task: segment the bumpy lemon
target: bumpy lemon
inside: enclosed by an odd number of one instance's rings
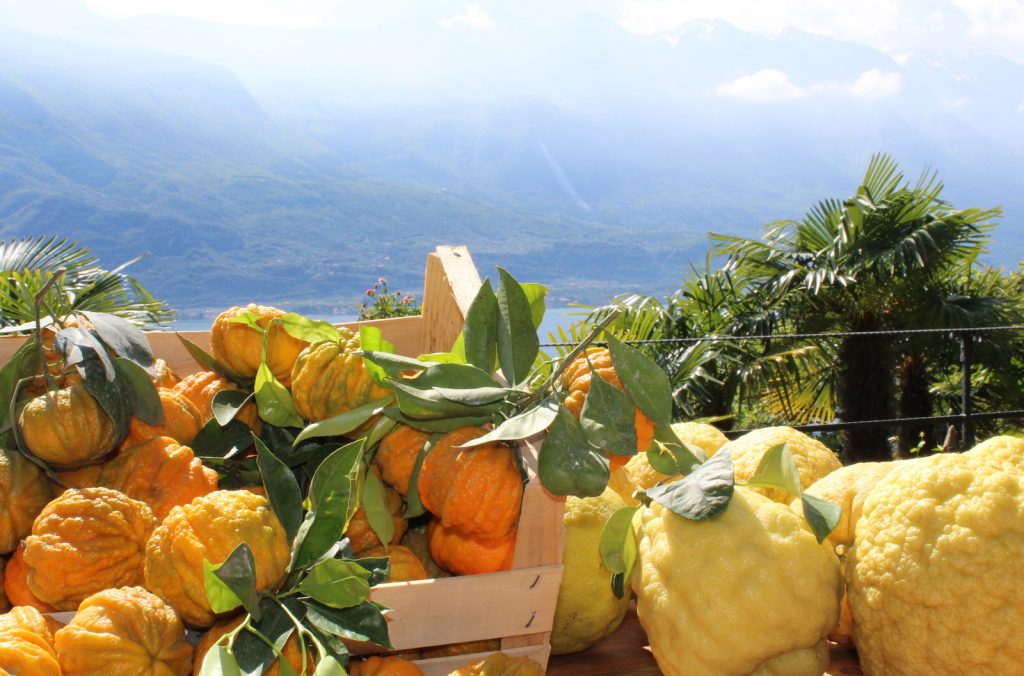
[[[830,545],[818,543],[801,518],[788,508],[742,487],[737,487],[726,510],[714,518],[697,522],[678,516],[656,503],[640,511],[639,556],[632,582],[637,599],[637,612],[661,671],[667,674],[785,674],[789,676],[821,676],[829,661],[825,638],[837,621],[842,584],[840,565]]]
[[[618,494],[609,487],[600,496],[585,498],[567,497],[563,519],[566,529],[563,563],[564,572],[559,592],[551,636],[552,654],[563,654],[581,651],[618,628],[632,599],[628,592],[620,599],[615,597],[610,587],[611,573],[602,562],[599,549],[603,529],[614,513],[625,506]]]
[[[144,571],[146,588],[160,596],[174,608],[186,623],[198,627],[210,627],[215,618],[206,595],[203,562],[221,564],[240,543],[247,543],[254,556],[257,591],[271,589],[282,580],[289,564],[290,550],[286,533],[264,497],[245,491],[230,491],[220,490],[197,498],[187,505],[174,507],[153,534],[146,546]]]
[[[855,543],[847,562],[848,591],[854,622],[854,638],[865,673],[920,674],[1024,674],[1024,645],[1017,630],[1024,621],[1024,589],[1019,582],[1024,574],[1024,478],[1012,462],[1005,466],[983,451],[933,456],[899,464],[869,492],[855,530]]]
[[[762,458],[769,449],[779,444],[785,443],[793,457],[799,471],[801,482],[801,488],[805,489],[816,481],[841,467],[841,463],[833,452],[822,443],[798,431],[788,427],[770,427],[752,431],[743,436],[724,445],[720,449],[731,453],[737,482],[749,481],[753,477]],[[779,503],[789,504],[793,496],[781,489],[758,487],[749,488]]]
[[[706,456],[711,457],[717,450],[728,442],[728,438],[719,430],[712,425],[704,423],[684,422],[671,425],[673,430],[681,441],[698,447],[703,450]],[[632,491],[648,489],[670,477],[657,471],[650,465],[646,452],[631,457],[625,465],[625,469]]]

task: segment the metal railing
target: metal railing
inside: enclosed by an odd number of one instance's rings
[[[890,428],[910,425],[953,424],[958,426],[962,445],[966,448],[974,445],[976,421],[1024,418],[1024,409],[974,412],[971,380],[974,364],[973,344],[975,337],[994,332],[1024,331],[1024,324],[964,328],[887,330],[855,332],[833,332],[755,335],[714,335],[695,337],[666,338],[626,341],[633,345],[692,345],[704,342],[785,340],[790,341],[817,339],[831,339],[928,335],[943,335],[958,341],[960,350],[960,413],[955,414],[918,417],[901,417],[871,420],[844,420],[822,423],[795,424],[790,427],[806,432],[827,432],[861,428]],[[723,432],[730,438],[735,438],[752,430],[738,429]],[[572,343],[545,343],[540,347],[571,347]],[[594,345],[603,345],[598,341]]]

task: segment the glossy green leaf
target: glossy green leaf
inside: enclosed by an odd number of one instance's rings
[[[707,460],[707,456],[701,447],[682,442],[669,425],[656,425],[651,448],[647,452],[647,457],[650,464],[657,472],[670,476],[674,476],[678,474],[688,474],[693,468]]]
[[[214,613],[221,613],[231,611],[242,606],[242,601],[228,585],[216,575],[217,565],[204,559],[203,565],[205,589],[207,598]]]
[[[726,451],[720,451],[704,463],[698,466],[683,479],[653,487],[640,494],[648,502],[652,500],[657,502],[679,516],[695,521],[699,521],[714,517],[726,509],[734,491],[734,472],[731,454]]]
[[[0,431],[7,431],[14,422],[10,412],[16,386],[19,381],[30,376],[35,372],[39,362],[39,343],[34,340],[26,340],[15,352],[7,363],[0,370]]]
[[[256,404],[260,418],[273,425],[284,427],[302,427],[304,422],[297,412],[289,390],[275,377],[264,361],[257,369],[254,387]]]
[[[546,297],[548,290],[544,285],[533,283],[521,283],[520,285],[528,301],[531,312],[531,319],[534,326],[535,330],[539,330],[546,311]]]
[[[406,508],[403,517],[408,519],[423,515],[426,511],[422,504],[419,494],[418,486],[418,482],[424,460],[432,448],[443,435],[439,432],[434,432],[424,445],[418,454],[411,474],[406,496]]]
[[[257,453],[257,462],[270,505],[287,534],[289,543],[293,540],[303,519],[302,496],[294,474],[259,438],[253,435],[253,439]]]
[[[381,440],[397,427],[398,423],[382,414],[374,423],[369,430],[360,435],[364,442],[364,447],[375,452],[378,445]],[[372,455],[367,459],[372,461]]]
[[[109,382],[116,378],[112,359],[105,346],[89,331],[79,328],[62,328],[55,336],[53,342],[54,348],[64,356],[65,364],[70,367],[86,361],[97,360],[102,367],[102,373]]]
[[[298,588],[301,593],[330,608],[341,609],[349,608],[361,604],[369,595],[369,572],[354,562],[335,559],[326,559],[313,566]]]
[[[567,408],[560,407],[540,449],[539,466],[539,476],[545,488],[556,495],[572,495],[580,497],[597,496],[604,491],[610,476],[609,461],[603,452],[597,451],[590,446],[580,423]]]
[[[289,335],[297,339],[311,343],[316,343],[326,341],[336,342],[340,340],[341,334],[338,328],[329,322],[320,320],[314,320],[296,313],[290,312],[272,321],[281,325]]]
[[[635,455],[637,450],[637,438],[635,422],[636,408],[629,397],[599,376],[594,374],[580,414],[580,422],[590,444],[613,455]]]
[[[368,472],[365,477],[362,495],[362,503],[368,523],[372,530],[387,551],[395,532],[394,520],[388,507],[384,485],[374,472]]]
[[[656,424],[666,425],[671,423],[672,413],[672,389],[667,375],[657,363],[643,353],[618,340],[609,331],[605,335],[611,355],[613,365],[620,381],[631,399],[650,420]]]
[[[222,428],[215,418],[207,421],[190,444],[196,457],[207,458],[220,458],[231,457],[249,448],[252,440],[250,428],[239,420],[233,420],[227,425]]]
[[[267,598],[262,598],[259,604],[261,619],[250,618],[250,629],[241,630],[235,638],[232,650],[243,676],[259,676],[276,660],[289,638],[294,635],[296,628],[289,613],[293,615],[301,622],[304,616],[305,607],[296,599],[286,599],[282,602]],[[287,605],[288,613],[283,609],[282,605]]]
[[[444,387],[435,387],[433,390],[449,401],[469,406],[483,406],[502,401],[508,397],[524,394],[519,391],[498,387],[483,387],[464,389],[460,389]]]
[[[354,563],[366,570],[369,573],[368,582],[371,588],[386,581],[390,574],[390,556],[374,556],[355,559]]]
[[[382,412],[385,407],[393,401],[393,397],[389,396],[365,404],[324,420],[312,423],[304,428],[297,436],[294,442],[295,446],[308,439],[324,437],[343,436],[348,434]]]
[[[493,414],[486,415],[447,417],[435,419],[424,419],[407,416],[398,407],[390,407],[385,410],[384,414],[391,419],[419,430],[430,432],[448,432],[461,427],[485,425],[492,422]]]
[[[256,586],[255,560],[252,552],[248,544],[243,542],[237,546],[221,564],[213,567],[212,574],[218,579],[232,592],[235,598],[231,599],[225,594],[223,600],[230,602],[237,600],[248,611],[256,622],[261,618],[259,605],[260,599]],[[211,606],[215,612],[223,612],[238,606],[232,606],[222,610],[214,606],[211,598]],[[207,589],[209,597],[209,583]]]
[[[393,379],[388,379],[387,386],[395,392],[398,405],[401,412],[409,417],[421,419],[431,419],[486,415],[496,413],[501,407],[501,402],[477,406],[456,403],[446,398],[434,389],[421,389]]]
[[[633,516],[640,507],[634,506],[622,508],[616,511],[604,526],[599,545],[599,551],[603,564],[613,576],[612,588],[617,598],[622,598],[625,592],[624,585],[625,580],[629,578],[637,556],[637,545],[632,524]]]
[[[176,336],[196,362],[206,370],[216,372],[237,385],[244,386],[250,384],[253,379],[243,377],[238,374],[234,373],[231,369],[217,361],[212,355],[192,341],[186,338],[179,333],[175,333]]]
[[[107,377],[105,368],[102,364],[102,359],[88,358],[80,361],[75,365],[86,389],[93,397],[112,421],[114,439],[122,439],[127,432],[132,412],[128,401],[123,393],[120,380]]]
[[[144,333],[136,326],[124,318],[107,313],[84,311],[83,313],[92,325],[93,330],[98,336],[101,342],[108,348],[112,355],[126,359],[146,370],[150,369],[155,361],[152,350]]]
[[[533,322],[529,300],[519,283],[506,271],[498,267],[500,281],[496,295],[498,304],[497,353],[502,372],[507,380],[513,385],[521,384],[530,373],[539,350],[539,340]]]
[[[313,676],[346,676],[347,672],[339,661],[332,656],[326,656],[317,663]]]
[[[333,546],[341,537],[359,504],[359,492],[362,467],[363,441],[355,441],[340,448],[327,457],[317,469],[311,481],[309,496],[310,508],[299,529],[293,551],[293,570],[298,570],[316,560]]]
[[[364,366],[371,377],[377,384],[383,384],[387,374],[383,368],[372,360],[366,357],[366,353],[393,353],[394,349],[392,345],[383,339],[382,332],[378,327],[363,324],[359,326],[360,348],[364,354]]]
[[[243,312],[231,318],[227,322],[242,324],[262,334],[266,333],[266,329],[258,323],[260,322],[261,316],[254,312]]]
[[[787,492],[797,498],[801,493],[801,484],[799,470],[793,457],[785,444],[779,444],[770,448],[764,453],[752,478],[748,481],[747,485],[778,489]]]
[[[218,644],[207,652],[200,669],[198,676],[242,676],[239,666],[235,658],[223,644]]]
[[[211,403],[214,418],[220,426],[225,426],[230,422],[235,419],[239,411],[254,398],[254,394],[232,389],[225,389],[216,393]]]
[[[341,610],[331,608],[315,603],[307,603],[307,618],[312,625],[325,633],[356,641],[367,641],[388,649],[392,648],[389,637],[387,624],[380,606],[370,601],[365,601],[357,606]]]
[[[557,416],[559,406],[557,400],[553,397],[549,397],[536,406],[522,413],[505,420],[485,435],[461,445],[461,449],[483,445],[497,441],[510,441],[526,439],[542,432],[548,429]]]
[[[417,373],[427,369],[433,362],[424,361],[414,358],[385,352],[370,350],[364,348],[360,350],[364,359],[381,368],[388,377],[395,378],[401,378],[407,372],[411,371]]]
[[[463,348],[467,362],[489,373],[493,370],[496,358],[498,340],[497,336],[499,316],[498,300],[493,290],[489,279],[485,279],[467,312],[462,335],[463,341]]]
[[[164,417],[162,404],[157,389],[146,370],[135,362],[122,357],[118,357],[113,360],[116,376],[119,382],[121,392],[125,397],[132,415],[151,425],[160,425],[163,421]]]
[[[801,493],[802,506],[805,519],[819,543],[823,542],[838,524],[841,518],[841,508],[836,504],[806,493]]]

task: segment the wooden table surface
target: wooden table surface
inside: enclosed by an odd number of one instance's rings
[[[657,676],[661,674],[651,653],[646,648],[647,643],[646,636],[636,617],[635,608],[631,608],[622,626],[613,634],[582,652],[570,655],[551,656],[547,672],[551,676]],[[857,665],[855,652],[851,649],[833,645],[831,651],[831,663],[826,676],[858,676],[863,673]]]

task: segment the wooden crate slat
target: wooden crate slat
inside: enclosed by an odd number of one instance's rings
[[[429,254],[425,273],[422,312],[423,317],[420,353],[446,352],[450,350],[462,329],[465,316],[482,282],[466,247],[444,246],[438,247],[435,253]]]
[[[550,631],[562,573],[561,565],[528,567],[499,573],[455,577],[380,585],[371,591],[371,599],[394,610],[388,613],[392,643],[398,650]]]

